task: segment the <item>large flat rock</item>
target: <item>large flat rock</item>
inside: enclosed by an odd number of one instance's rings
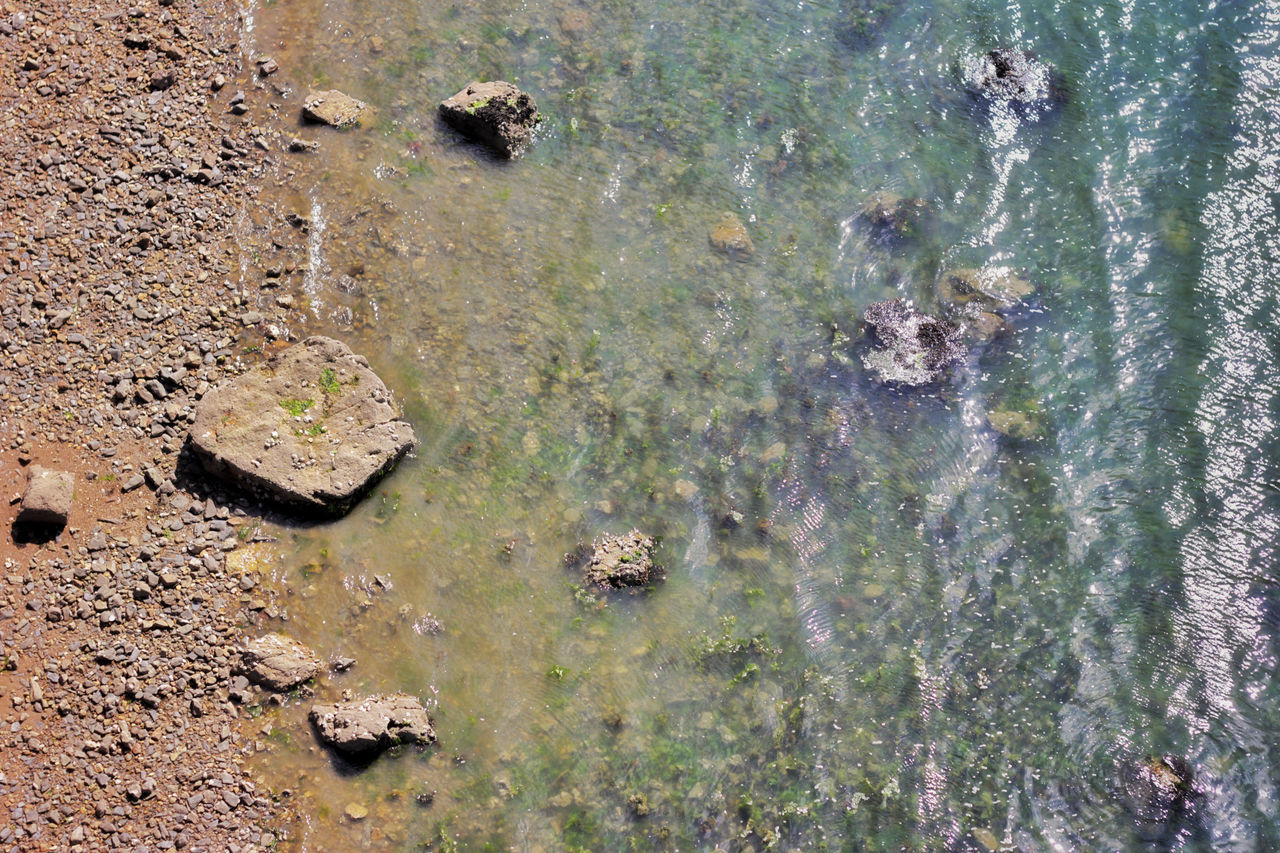
[[[349,755],[368,755],[398,744],[421,743],[428,744],[436,742],[436,736],[427,712],[416,698],[403,694],[376,695],[353,701],[330,704],[316,704],[308,714],[320,738],[325,744]]]
[[[266,363],[210,391],[199,401],[189,436],[191,446],[207,471],[284,504],[315,513],[335,515],[344,513],[417,443],[409,424],[401,419],[385,385],[370,368],[366,360],[335,340],[317,335],[272,356]]]

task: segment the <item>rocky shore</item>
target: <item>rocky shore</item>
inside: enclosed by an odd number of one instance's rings
[[[245,687],[235,675],[236,645],[271,607],[252,561],[237,558],[257,538],[262,508],[237,491],[210,483],[183,447],[196,403],[213,385],[249,369],[291,334],[290,296],[274,289],[283,271],[269,266],[292,251],[284,238],[266,237],[253,249],[253,235],[296,230],[245,204],[290,156],[256,65],[242,48],[236,4],[223,0],[0,1],[0,435],[0,561],[0,850],[259,850],[276,846],[291,819],[289,809],[260,792],[241,765],[262,734],[244,712]],[[67,525],[50,531],[13,525],[31,465],[74,473],[75,495]]]

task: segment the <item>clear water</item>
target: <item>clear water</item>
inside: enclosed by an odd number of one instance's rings
[[[272,581],[284,619],[263,621],[357,667],[321,681],[319,695],[406,690],[432,703],[441,745],[351,768],[314,744],[301,702],[263,711],[260,773],[301,805],[298,849],[691,850],[1280,850],[1280,698],[1277,694],[1280,346],[1275,283],[1280,252],[1280,11],[1265,3],[887,2],[883,31],[868,40],[839,39],[861,2],[445,3],[428,0],[295,0],[252,7],[254,49],[277,58],[289,116],[308,88],[339,88],[376,106],[376,118],[355,132],[300,131],[323,145],[263,200],[311,219],[306,266],[293,280],[308,331],[335,334],[366,355],[395,391],[423,444],[350,518],[319,527],[279,529]],[[948,384],[918,392],[883,387],[862,366],[858,319],[868,303],[899,295],[930,311],[944,270],[1012,266],[1037,286],[1007,337],[973,352]],[[533,93],[547,119],[532,150],[513,164],[495,160],[438,124],[434,106],[472,79],[509,79]],[[1063,75],[1069,100],[1039,123],[976,108],[957,83],[962,60],[1004,45],[1032,49]],[[635,527],[659,536],[668,580],[648,594],[590,601],[562,559],[580,543]],[[1167,752],[1195,767],[1197,796],[1169,821],[1143,820],[1125,783],[1137,761]],[[857,212],[876,191],[922,198],[933,212],[913,238],[890,246],[871,238]],[[714,252],[706,236],[725,211],[745,222],[756,251],[737,261]],[[1036,440],[1001,439],[986,420],[996,410],[1025,412],[1042,431]],[[348,803],[370,809],[362,822],[343,816]]]

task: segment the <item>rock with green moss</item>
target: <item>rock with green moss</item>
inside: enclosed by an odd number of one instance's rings
[[[474,81],[439,105],[439,113],[446,123],[462,134],[485,144],[502,157],[512,158],[523,152],[532,141],[533,133],[542,118],[532,97],[512,84],[504,81],[479,82]]]
[[[211,390],[198,403],[188,439],[192,450],[208,472],[246,488],[273,501],[313,513],[329,515],[343,514],[416,444],[411,426],[401,418],[389,391],[365,360],[339,341],[317,335],[271,356],[264,364]]]
[[[620,589],[647,586],[664,578],[663,570],[655,561],[657,539],[633,530],[626,534],[602,537],[594,543],[589,561],[586,566],[586,582],[607,589]]]

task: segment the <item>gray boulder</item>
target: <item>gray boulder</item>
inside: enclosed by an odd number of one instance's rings
[[[316,704],[308,716],[322,741],[343,753],[354,756],[367,755],[398,744],[421,743],[435,743],[436,735],[427,712],[416,698],[405,694],[371,696],[360,700],[330,704]]]
[[[241,655],[240,670],[252,681],[273,691],[285,691],[315,676],[319,669],[319,661],[313,652],[298,642],[281,634],[272,634],[247,641]]]
[[[272,356],[266,363],[210,391],[199,401],[188,437],[191,447],[207,471],[285,504],[318,514],[337,515],[345,512],[403,457],[416,443],[410,424],[402,420],[385,385],[370,368],[367,361],[336,340],[317,335]]]
[[[532,97],[512,84],[504,81],[472,83],[440,104],[439,111],[443,120],[456,130],[487,145],[500,155],[509,158],[519,154],[531,143],[533,131],[542,118]]]
[[[871,304],[863,317],[873,330],[878,345],[863,356],[864,366],[876,372],[883,381],[915,386],[926,385],[940,380],[947,369],[964,356],[967,348],[963,342],[961,329],[954,323],[921,313],[904,300],[896,299]]]
[[[48,469],[33,465],[30,470],[28,483],[21,501],[21,506],[15,521],[22,524],[48,524],[65,525],[71,511],[74,497],[75,473]]]
[[[325,124],[336,128],[343,129],[359,124],[362,117],[369,109],[368,104],[336,90],[310,92],[304,102],[302,110],[304,118],[310,121]]]

